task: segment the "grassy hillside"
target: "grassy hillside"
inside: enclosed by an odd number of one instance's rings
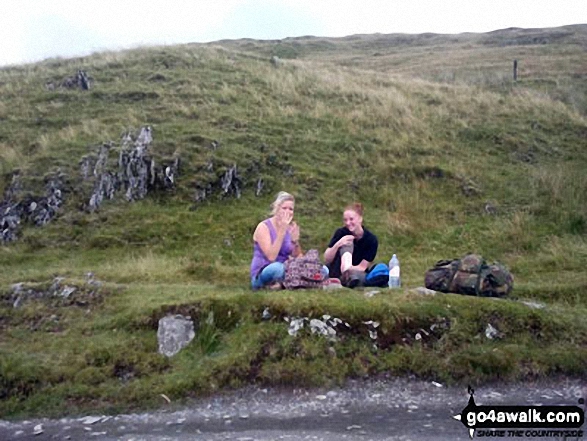
[[[540,30],[511,29],[484,34],[438,35],[370,35],[333,39],[308,37],[275,41],[240,40],[105,53],[0,69],[0,195],[20,186],[19,199],[44,194],[47,177],[62,173],[64,204],[48,226],[20,225],[18,241],[0,245],[0,415],[74,412],[90,408],[112,410],[161,404],[160,393],[176,399],[245,383],[314,385],[338,383],[348,376],[413,374],[446,382],[512,380],[556,374],[586,375],[587,291],[587,96],[587,25]],[[365,222],[381,241],[377,260],[387,261],[394,251],[401,258],[404,287],[421,287],[425,270],[438,260],[473,251],[508,265],[515,277],[514,299],[503,301],[447,295],[424,298],[408,290],[365,298],[362,292],[251,293],[248,274],[252,233],[279,189],[293,192],[304,247],[324,250],[346,203],[359,199],[366,207]],[[148,125],[153,129],[152,157],[158,165],[181,159],[174,189],[153,191],[142,201],[128,203],[122,191],[94,212],[84,210],[95,182],[82,179],[80,162],[84,156],[95,162],[103,142],[114,142],[107,167],[115,171],[123,132]],[[197,340],[172,360],[156,354],[156,321],[167,312],[189,313],[200,325]],[[334,343],[312,334],[289,337],[284,317],[320,317],[323,313],[342,318],[353,329]],[[39,293],[47,291],[56,276],[65,278],[60,284],[78,287],[70,299],[38,296],[14,308],[16,282]],[[93,79],[90,91],[45,87],[75,73],[82,68]],[[242,197],[222,194],[218,181],[236,163],[243,185]],[[373,347],[364,321],[380,321],[378,348]],[[489,340],[483,332],[489,322],[503,334],[500,340]],[[423,329],[442,329],[423,341],[413,338]],[[519,81],[511,81],[513,58],[520,63]],[[517,299],[542,302],[546,308],[532,309]],[[102,283],[99,289],[85,281],[89,271]],[[265,306],[271,308],[272,320],[260,320]],[[265,183],[260,195],[255,195],[259,178]],[[281,58],[277,66],[270,63],[272,55]],[[203,202],[197,197],[211,188]]]

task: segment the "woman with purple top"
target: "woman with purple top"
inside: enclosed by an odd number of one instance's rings
[[[284,279],[285,273],[284,262],[291,256],[296,257],[301,255],[302,251],[299,242],[299,227],[293,220],[295,199],[291,194],[282,191],[278,193],[276,200],[271,205],[272,217],[260,222],[256,228],[253,237],[254,242],[253,251],[253,258],[251,264],[251,282],[253,290],[265,287],[273,289],[281,288],[281,283]]]

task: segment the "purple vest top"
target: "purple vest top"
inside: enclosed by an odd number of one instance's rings
[[[268,260],[257,242],[255,240],[253,248],[253,256],[251,264],[251,277],[255,277],[263,268],[273,261]],[[291,241],[291,236],[289,231],[287,231],[276,259],[274,261],[284,263],[293,251],[293,245]],[[269,230],[272,245],[277,237],[277,233],[269,218],[264,221]]]

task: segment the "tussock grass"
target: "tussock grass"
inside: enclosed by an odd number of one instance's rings
[[[140,280],[146,283],[155,282],[162,283],[166,282],[173,283],[187,263],[187,258],[173,258],[161,255],[157,255],[152,252],[134,254],[126,258],[121,262],[109,262],[97,268],[98,274],[103,274],[112,280],[116,280],[120,283],[127,283]]]
[[[12,146],[4,143],[0,143],[0,173],[5,175],[13,171],[13,170],[22,168],[27,162],[25,157],[19,149]]]

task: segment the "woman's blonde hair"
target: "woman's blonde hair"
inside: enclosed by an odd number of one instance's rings
[[[271,214],[274,215],[276,214],[282,204],[287,201],[291,201],[295,203],[295,199],[294,196],[284,191],[280,191],[277,195],[276,199],[275,200],[271,205]]]

